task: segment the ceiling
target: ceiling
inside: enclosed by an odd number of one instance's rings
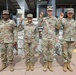
[[[20,7],[17,2],[16,0],[7,0],[8,2],[8,10],[12,11],[13,11],[13,12],[18,10],[16,9],[20,9]],[[0,0],[0,11],[7,9],[7,7],[6,2],[7,4],[6,0]]]

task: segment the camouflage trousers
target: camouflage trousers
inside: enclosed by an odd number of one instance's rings
[[[0,48],[1,56],[2,63],[6,63],[8,59],[9,64],[10,63],[13,63],[13,57],[14,59],[13,53],[13,49],[14,49],[12,45],[13,44],[7,44],[3,43],[5,44],[0,44]]]
[[[68,63],[66,62],[71,62],[72,54],[73,48],[74,50],[73,42],[69,42],[63,41],[62,50],[62,52],[63,62]]]
[[[24,47],[25,57],[25,61],[26,65],[28,63],[34,63],[35,60],[34,59],[35,50],[36,46],[36,42],[35,41],[28,43],[29,42],[24,43]]]
[[[53,62],[53,56],[55,48],[54,45],[54,41],[51,39],[42,39],[42,48],[43,58],[43,62],[47,62],[48,61]]]

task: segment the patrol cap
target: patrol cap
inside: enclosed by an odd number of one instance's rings
[[[2,14],[9,14],[9,10],[3,10]]]
[[[53,10],[53,6],[47,6],[47,12],[49,10]]]
[[[74,13],[74,9],[72,8],[68,8],[67,11],[67,13]]]
[[[27,14],[27,19],[29,17],[33,18],[33,14]]]

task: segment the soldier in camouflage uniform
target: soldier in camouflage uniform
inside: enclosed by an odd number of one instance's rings
[[[62,14],[60,17],[60,20],[59,18],[56,24],[58,25],[56,27],[59,29],[62,25],[63,27],[63,33],[62,46],[62,54],[64,63],[63,70],[63,71],[67,72],[67,69],[72,72],[73,71],[70,65],[71,60],[72,56],[72,51],[74,48],[75,43],[76,44],[75,40],[76,42],[76,21],[72,18],[74,14],[74,9],[72,8],[68,8],[67,11],[67,18],[63,18]]]
[[[1,55],[2,65],[0,69],[0,71],[4,70],[6,67],[6,63],[8,59],[9,63],[9,68],[11,72],[14,71],[13,64],[13,58],[14,60],[13,51],[13,45],[14,47],[17,43],[17,34],[16,25],[14,21],[9,19],[9,11],[7,10],[3,10],[2,17],[3,15],[3,20],[1,20],[0,25],[0,47]]]
[[[27,21],[26,25],[22,26],[24,25],[20,25],[18,26],[18,30],[20,30],[20,31],[24,29],[24,47],[26,60],[25,63],[26,61],[26,70],[28,71],[29,70],[33,71],[34,69],[34,59],[35,49],[38,43],[38,29],[36,25],[32,22],[33,16],[32,14],[28,14],[27,17],[28,23]]]
[[[49,68],[49,70],[53,72],[52,61],[53,63],[53,56],[55,48],[55,39],[56,41],[55,29],[56,17],[52,16],[53,11],[53,7],[51,6],[47,6],[47,12],[48,16],[43,18],[43,24],[42,22],[43,26],[42,37],[42,47],[43,57],[44,61],[43,59],[44,64],[44,68],[43,71],[47,71],[47,68]]]

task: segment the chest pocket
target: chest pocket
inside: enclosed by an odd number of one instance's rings
[[[74,21],[70,22],[66,22],[66,24],[64,26],[64,32],[67,33],[72,32],[73,28],[73,23]]]
[[[24,30],[26,34],[30,34],[31,35],[35,33],[36,26],[25,26]]]
[[[51,20],[46,20],[48,21],[45,21],[47,25],[47,28],[50,28],[48,30],[54,31],[55,29],[55,21]]]
[[[12,32],[13,31],[13,27],[11,23],[5,23],[4,26],[6,31],[11,31]]]

